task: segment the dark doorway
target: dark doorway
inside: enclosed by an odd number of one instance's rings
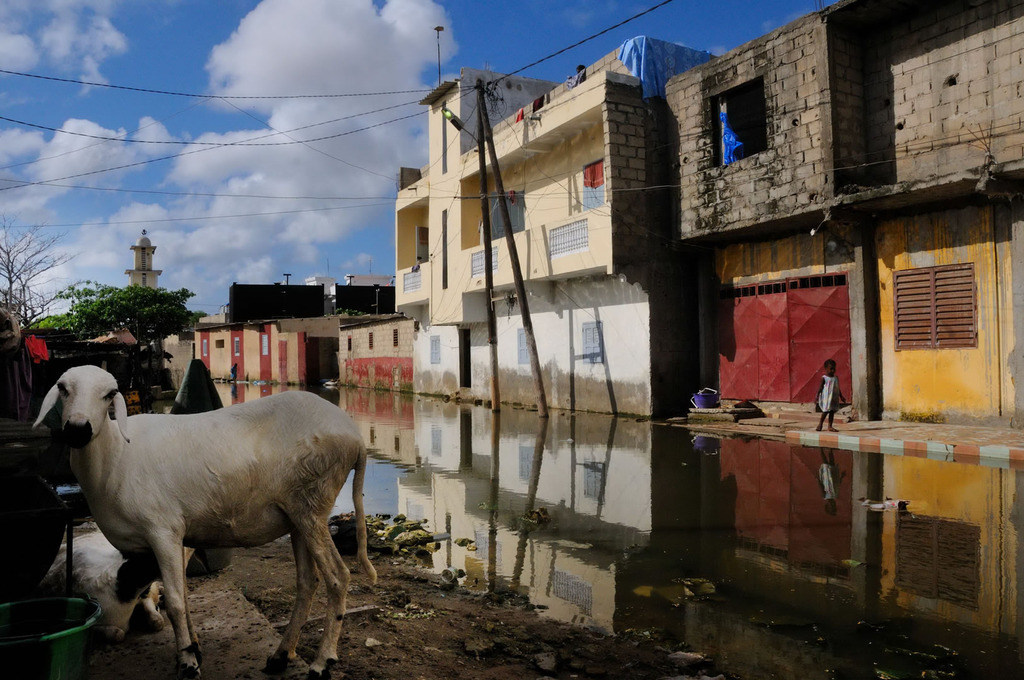
[[[470,329],[459,329],[459,351],[460,373],[459,386],[468,388],[472,386],[471,364],[470,341]]]

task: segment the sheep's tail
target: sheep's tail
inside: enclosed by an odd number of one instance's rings
[[[354,469],[353,485],[352,489],[357,541],[357,558],[361,564],[364,571],[370,578],[372,583],[377,583],[377,576],[376,571],[369,559],[367,549],[367,529],[365,517],[363,491],[367,462],[367,454],[365,446],[361,446]]]

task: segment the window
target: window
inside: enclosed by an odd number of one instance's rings
[[[603,489],[605,478],[605,463],[593,461],[583,462],[583,493],[585,498],[591,498],[600,499],[601,493]]]
[[[589,248],[588,222],[585,218],[550,230],[549,235],[549,255],[550,259],[577,252],[586,252]]]
[[[352,336],[348,336],[347,339],[347,349],[350,353],[352,350]]]
[[[372,350],[373,348],[374,343],[373,332],[369,332],[368,335],[368,348]]]
[[[973,263],[903,270],[894,272],[895,350],[977,347],[976,296]]]
[[[523,232],[525,228],[525,201],[523,193],[513,190],[507,193],[507,204],[513,233]],[[504,238],[504,223],[502,219],[499,199],[495,196],[491,201],[491,227],[492,239]]]
[[[431,457],[440,457],[442,453],[442,429],[439,427],[432,427],[431,432]]]
[[[448,289],[448,211],[443,209],[441,217],[441,224],[442,234],[441,238],[442,256],[442,289]]]
[[[148,285],[147,284],[147,274],[142,272],[141,277],[141,284],[144,286]]]
[[[221,338],[222,339],[216,339],[215,342],[215,348],[220,349],[224,349],[225,347],[225,340]]]
[[[236,337],[233,340],[233,352],[234,356],[240,356],[240,338]]]
[[[602,329],[602,322],[597,321],[593,322],[584,322],[582,328],[582,337],[583,355],[584,361],[591,363],[604,363]]]
[[[605,201],[604,180],[604,168],[603,159],[588,165],[583,168],[583,179],[582,208],[585,210],[590,210],[602,205]]]
[[[716,165],[727,165],[735,161],[752,156],[767,149],[767,121],[763,78],[759,78],[721,94],[714,99],[712,108],[713,118],[712,122],[716,140],[715,149],[715,157]]]
[[[144,249],[140,251],[140,269],[147,269],[147,253]]]
[[[484,275],[486,267],[484,250],[480,250],[472,253],[471,258],[471,277],[476,278]],[[491,268],[493,273],[498,270],[498,247],[492,247],[491,256],[492,264]]]
[[[521,365],[530,363],[529,355],[527,347],[525,329],[519,327],[518,332],[518,363]]]
[[[393,345],[394,347],[398,347],[399,343],[399,332],[397,328],[393,329]]]
[[[529,443],[519,442],[519,479],[522,481],[529,481],[533,468],[534,451],[535,447],[533,443]]]
[[[209,355],[208,346],[208,338],[203,338],[201,344],[201,348],[202,356],[206,357]]]
[[[261,354],[264,356],[269,356],[269,334],[261,334]]]
[[[440,364],[441,362],[440,337],[436,335],[430,337],[430,364]]]

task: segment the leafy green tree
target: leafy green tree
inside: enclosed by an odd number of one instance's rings
[[[192,325],[192,313],[186,308],[186,302],[195,294],[185,288],[173,291],[160,288],[152,288],[141,286],[116,287],[89,282],[85,282],[66,289],[58,297],[70,302],[68,312],[63,315],[62,325],[81,339],[88,339],[110,331],[126,328],[144,345],[182,331]]]

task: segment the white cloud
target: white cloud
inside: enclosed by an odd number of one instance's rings
[[[0,30],[0,62],[9,70],[30,70],[38,63],[39,55],[36,46],[30,37]]]
[[[4,149],[11,158],[49,159],[20,169],[29,180],[42,181],[78,175],[65,183],[115,188],[128,185],[171,192],[165,197],[140,195],[113,214],[103,213],[88,201],[96,194],[42,186],[13,192],[38,221],[54,221],[46,206],[57,198],[89,206],[90,225],[75,229],[68,250],[81,253],[66,273],[69,280],[94,279],[117,285],[126,280],[122,272],[131,266],[130,246],[145,226],[156,248],[155,267],[165,270],[160,285],[194,289],[199,304],[225,304],[229,284],[277,281],[286,270],[300,280],[331,261],[333,275],[368,271],[375,247],[392,242],[395,177],[399,166],[425,162],[424,108],[417,103],[436,80],[437,37],[432,27],[450,24],[441,5],[431,0],[302,0],[264,0],[242,19],[227,39],[211,49],[207,63],[209,92],[225,96],[367,93],[410,89],[405,94],[297,99],[237,99],[196,109],[199,128],[175,120],[173,132],[154,116],[141,116],[136,130],[127,121],[118,129],[69,115],[62,129],[87,135],[154,141],[191,140],[197,144],[185,147],[98,140],[80,136],[30,133],[0,137],[17,141],[19,151]],[[34,24],[22,24],[22,44],[39,44],[40,57],[73,74],[100,81],[105,60],[135,48],[117,23],[116,0],[44,0],[44,13],[36,4]],[[384,274],[394,266],[378,252],[371,269]],[[185,152],[171,162],[144,165],[149,158]],[[446,55],[457,49],[449,30],[441,44]],[[237,107],[252,116],[233,130],[224,123],[242,120]],[[21,8],[32,6],[25,0],[9,0]],[[123,166],[122,170],[92,174],[96,170]],[[370,112],[398,104],[408,105],[386,111]],[[203,142],[233,145],[209,148]],[[387,122],[411,114],[413,119]]]

